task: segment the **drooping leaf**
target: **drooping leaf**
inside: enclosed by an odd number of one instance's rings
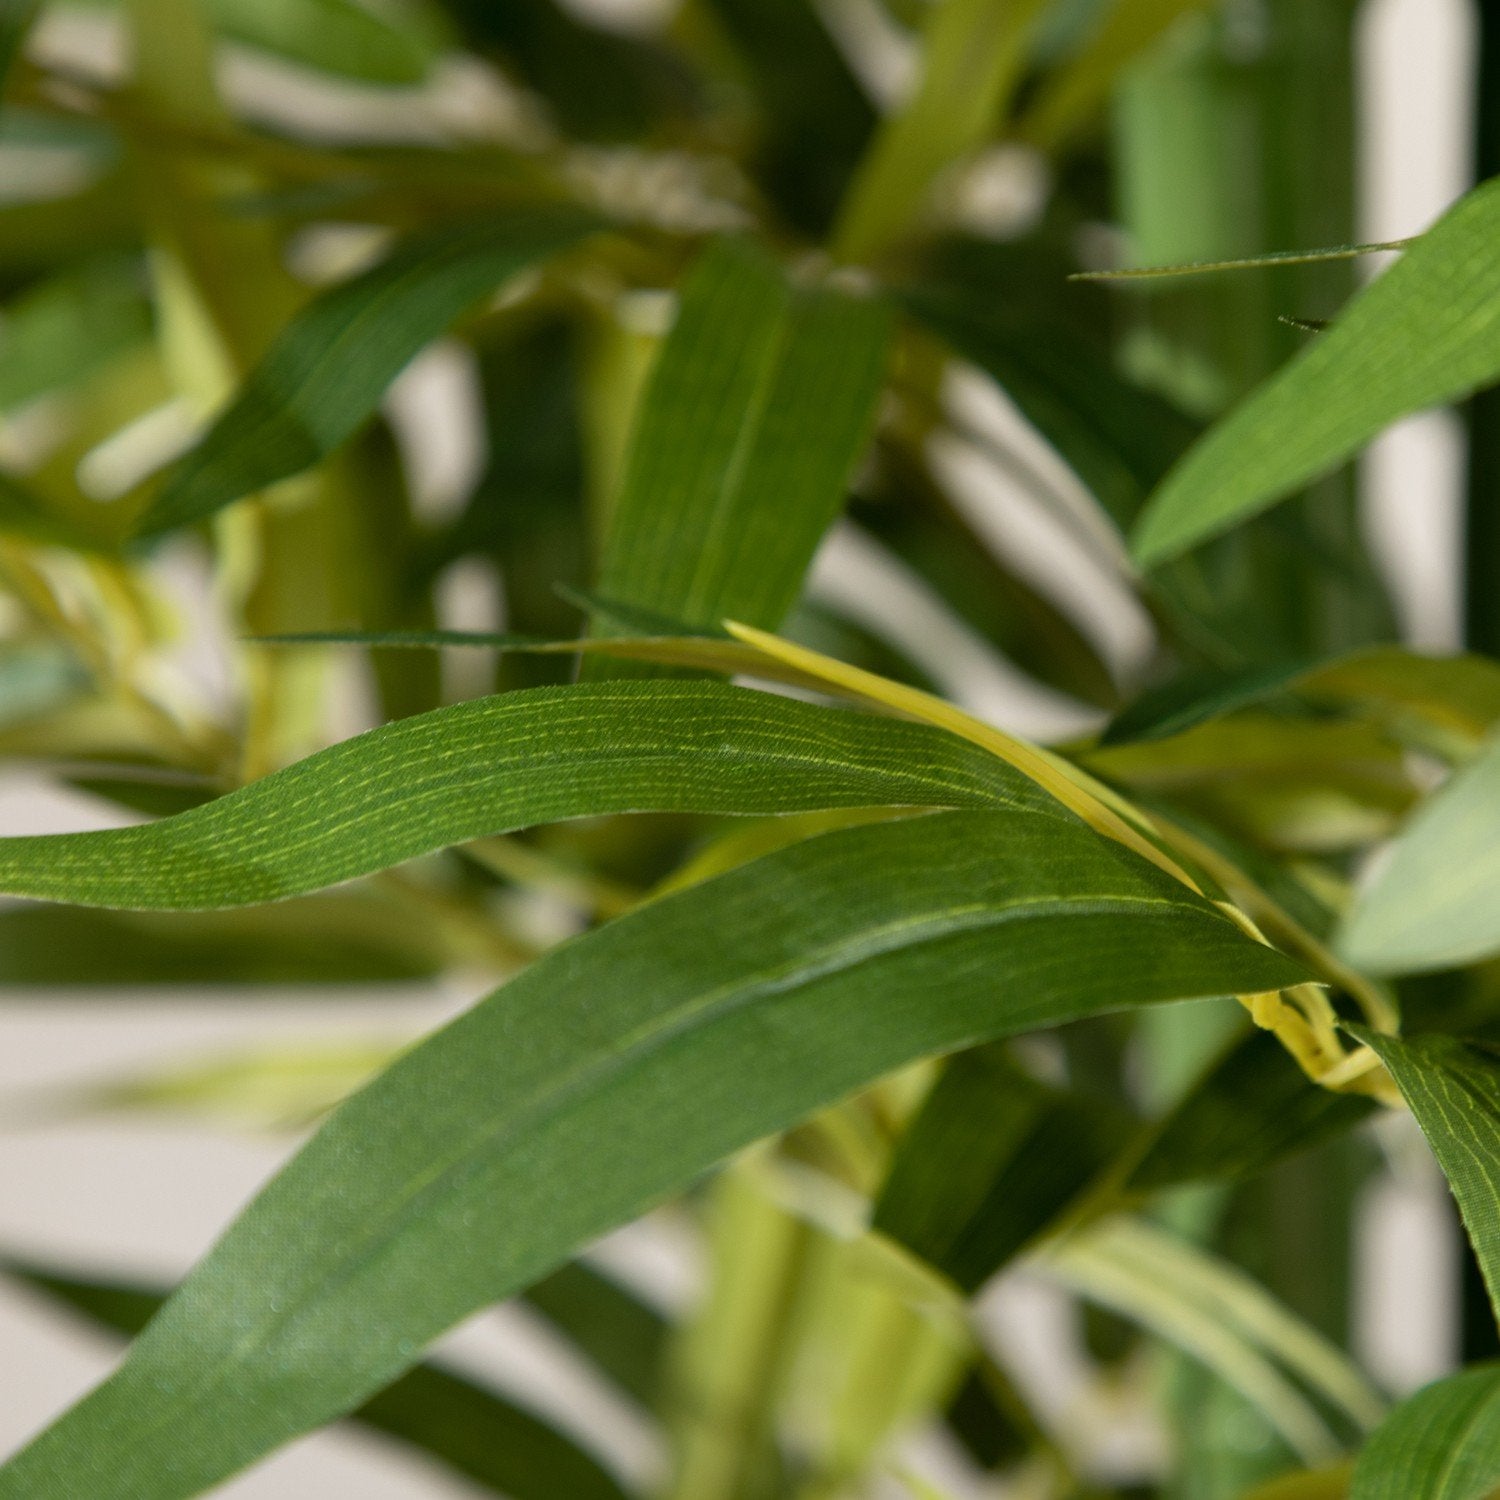
[[[1355,966],[1373,973],[1397,974],[1457,965],[1500,952],[1500,742],[1492,740],[1476,759],[1457,773],[1414,812],[1370,886],[1359,894],[1339,936],[1338,948]]]
[[[1290,1155],[1355,1126],[1378,1107],[1373,1099],[1314,1087],[1272,1035],[1259,1031],[1237,1040],[1217,1058],[1133,1152],[1138,1153],[1124,1183],[1126,1190],[1150,1192],[1198,1181],[1232,1182],[1248,1178]]]
[[[1489,1291],[1491,1303],[1500,1318],[1500,1054],[1491,1047],[1440,1034],[1428,1034],[1405,1039],[1379,1034],[1362,1027],[1349,1027],[1353,1035],[1373,1049],[1388,1070],[1411,1109],[1450,1184]]]
[[[953,1058],[902,1139],[876,1204],[873,1224],[955,1281],[965,1292],[973,1292],[1057,1217],[1104,1165],[1130,1122],[1107,1104],[1039,1083],[994,1046]]]
[[[626,1489],[591,1455],[532,1412],[435,1364],[417,1365],[350,1415],[353,1423],[395,1439],[470,1480],[515,1500],[553,1500],[562,1495],[581,1500],[625,1500]],[[10,1261],[0,1261],[4,1275],[42,1292],[96,1324],[128,1337],[140,1333],[166,1300],[167,1293],[131,1284],[93,1281]]]
[[[898,804],[925,807],[1010,805],[1066,819],[1066,814],[1032,783],[978,748],[926,727],[860,715],[715,683],[599,683],[526,690],[434,711],[360,735],[216,800],[154,823],[96,832],[0,839],[0,892],[85,905],[164,910],[196,910],[277,900],[370,873],[454,843],[560,819],[642,810],[767,813]]]
[[[93,1500],[183,1500],[301,1432],[348,1410],[411,1364],[423,1343],[476,1307],[524,1288],[581,1244],[687,1184],[734,1151],[916,1057],[1084,1014],[1165,999],[1271,989],[1301,978],[1297,965],[1257,943],[1170,878],[1077,824],[1019,811],[936,815],[830,833],[645,907],[554,951],[468,1014],[420,1045],[340,1110],[236,1224],[142,1336],[120,1371],[0,1472],[3,1500],[86,1494]]]
[[[794,602],[813,552],[844,501],[847,483],[871,431],[889,337],[889,312],[878,299],[829,287],[793,288],[769,257],[746,241],[726,240],[712,245],[687,279],[678,318],[657,362],[636,423],[621,492],[615,503],[601,565],[599,591],[626,605],[660,612],[693,625],[717,625],[725,616],[775,626]]]
[[[1355,1464],[1348,1500],[1489,1500],[1500,1486],[1500,1366],[1486,1365],[1468,1369],[1425,1387],[1402,1403],[1370,1438]]]
[[[1332,327],[1253,394],[1190,451],[1155,493],[1132,538],[1133,552],[1144,566],[1159,564],[1252,515],[1342,463],[1392,421],[1417,410],[1462,398],[1500,377],[1500,262],[1489,252],[1500,227],[1499,178],[1474,190],[1410,248],[1396,265],[1356,298]]]
[[[374,412],[388,385],[417,352],[477,301],[528,266],[560,250],[600,224],[581,212],[555,207],[437,229],[411,238],[375,267],[319,296],[292,320],[200,443],[171,471],[139,526],[149,537],[200,520],[233,501],[312,466],[353,434]]]

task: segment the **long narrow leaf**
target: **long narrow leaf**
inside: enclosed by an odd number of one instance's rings
[[[1462,398],[1500,377],[1500,260],[1492,251],[1500,228],[1499,178],[1473,191],[1407,251],[1402,260],[1359,296],[1329,330],[1211,431],[1168,476],[1153,497],[1133,537],[1133,551],[1144,566],[1162,563],[1272,504],[1347,459],[1392,421],[1417,410]]]
[[[451,707],[370,731],[210,803],[150,824],[108,831],[0,839],[0,892],[85,905],[143,909],[198,910],[276,900],[364,875],[446,846],[530,825],[611,812],[654,810],[760,814],[881,805],[939,807],[1011,805],[1066,816],[1042,791],[983,751],[923,726],[864,716],[714,683],[623,683],[526,690]]]
[[[1489,1365],[1473,1368],[1427,1386],[1398,1407],[1365,1446],[1355,1467],[1348,1500],[1489,1500],[1500,1486],[1500,1367]]]
[[[248,1210],[151,1325],[118,1373],[0,1472],[0,1497],[183,1500],[297,1435],[350,1409],[410,1365],[425,1342],[477,1307],[520,1290],[590,1239],[688,1184],[728,1155],[916,1057],[1089,1013],[1166,999],[1286,986],[1301,972],[1158,871],[1075,823],[1013,811],[936,815],[830,833],[643,908],[560,948],[404,1058],[341,1109]]]
[[[353,434],[374,412],[387,387],[409,360],[471,305],[528,266],[560,250],[600,224],[574,210],[559,208],[521,213],[433,231],[409,240],[373,269],[315,299],[285,328],[236,398],[202,440],[170,474],[140,524],[141,534],[151,536],[200,520],[233,501],[312,466]]]
[[[889,336],[889,311],[879,300],[831,288],[795,289],[761,250],[731,239],[712,246],[687,279],[679,315],[644,397],[602,561],[600,592],[629,606],[659,611],[694,625],[717,625],[726,615],[764,625],[777,625],[795,600],[817,544],[842,505],[850,475],[871,432]]]

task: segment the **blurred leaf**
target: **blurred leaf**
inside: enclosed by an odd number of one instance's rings
[[[1268,252],[1236,259],[1204,260],[1173,265],[1077,272],[1069,280],[1124,282],[1207,274],[1281,266],[1310,264],[1355,259],[1365,255],[1404,250],[1415,241],[1409,239],[1395,241],[1349,245],[1313,250]],[[1291,324],[1306,331],[1321,332],[1327,325],[1326,321],[1291,318]]]
[[[436,45],[415,26],[398,24],[393,6],[376,10],[352,0],[207,0],[207,9],[217,29],[226,37],[260,47],[320,72],[347,76],[372,85],[417,85],[425,80],[437,55]]]
[[[416,1366],[351,1414],[350,1421],[414,1448],[447,1469],[513,1500],[625,1500],[626,1490],[592,1456],[538,1416],[499,1395],[435,1365]],[[9,1260],[0,1260],[0,1272],[44,1293],[97,1324],[128,1337],[141,1332],[168,1294],[129,1284],[84,1280]]]
[[[0,839],[0,892],[87,905],[186,910],[272,901],[382,869],[448,845],[525,826],[610,812],[649,810],[763,813],[860,806],[1015,806],[1069,821],[1050,797],[991,755],[940,731],[713,683],[600,683],[530,690],[446,708],[367,732],[203,806],[154,823],[96,832]]]
[[[461,1019],[431,1037],[341,1108],[249,1210],[163,1311],[114,1377],[0,1471],[0,1497],[88,1494],[92,1500],[181,1500],[355,1404],[412,1363],[420,1346],[475,1308],[524,1287],[583,1243],[685,1186],[734,1151],[916,1057],[1103,1009],[1294,983],[1300,971],[1153,868],[1074,823],[1018,811],[924,817],[827,834],[640,909],[549,954]]]
[[[1459,770],[1415,810],[1372,880],[1358,895],[1338,937],[1337,947],[1356,967],[1378,974],[1396,974],[1454,966],[1500,952],[1500,740],[1492,740],[1473,762]]]
[[[14,62],[20,51],[30,27],[40,10],[40,0],[0,0],[0,93],[4,88]]]
[[[250,912],[202,914],[117,914],[63,907],[25,907],[0,910],[0,984],[17,986],[336,985],[407,981],[437,974],[447,957],[427,924],[406,916],[387,901],[342,895],[305,899]]]
[[[1307,674],[1310,663],[1290,662],[1230,674],[1203,672],[1184,674],[1163,687],[1144,692],[1110,722],[1100,736],[1100,745],[1111,746],[1167,738],[1223,715],[1260,702],[1281,693]]]
[[[925,30],[921,75],[910,101],[883,122],[847,193],[833,237],[833,254],[845,262],[870,261],[913,227],[939,174],[984,144],[999,126],[1004,106],[1021,73],[1030,33],[1047,0],[950,0],[929,12]]]
[[[446,9],[477,44],[498,49],[526,85],[542,96],[560,128],[570,137],[613,141],[634,140],[695,115],[702,108],[701,89],[680,58],[653,38],[626,34],[595,25],[555,0],[446,0]]]
[[[1208,0],[1112,0],[1103,22],[1092,27],[1080,52],[1049,77],[1019,125],[1021,136],[1048,149],[1055,149],[1101,113],[1119,77],[1185,15],[1207,8]]]
[[[1500,1486],[1500,1367],[1489,1365],[1468,1369],[1429,1385],[1402,1403],[1372,1436],[1356,1461],[1348,1500],[1489,1500]]]
[[[1352,1472],[1351,1463],[1344,1463],[1333,1467],[1287,1475],[1255,1488],[1239,1497],[1239,1500],[1347,1500]]]
[[[795,601],[813,551],[844,502],[848,480],[871,433],[889,338],[889,313],[880,300],[827,287],[794,289],[765,253],[744,241],[723,240],[711,246],[690,274],[681,294],[681,310],[659,357],[636,420],[621,494],[615,502],[600,569],[599,591],[627,605],[661,611],[692,624],[717,625],[725,616],[775,626]]]
[[[231,502],[312,466],[349,437],[373,414],[388,385],[418,351],[447,328],[466,309],[531,264],[563,248],[599,224],[581,213],[561,208],[514,214],[426,232],[403,243],[376,267],[320,295],[291,321],[201,442],[174,468],[139,525],[143,535],[152,536],[200,520]]]
[[[1150,1129],[1142,1145],[1127,1148],[1127,1156],[1135,1158],[1123,1185],[1127,1191],[1153,1192],[1192,1182],[1234,1182],[1258,1174],[1276,1162],[1354,1127],[1378,1107],[1369,1097],[1337,1093],[1312,1085],[1280,1043],[1269,1033],[1258,1031],[1235,1040],[1198,1078],[1164,1118]]]
[[[1397,264],[1354,300],[1332,328],[1238,407],[1187,455],[1157,490],[1133,535],[1132,548],[1143,566],[1159,564],[1254,514],[1343,462],[1391,422],[1416,410],[1462,398],[1500,377],[1500,263],[1487,252],[1500,229],[1500,179],[1475,189],[1411,247]]]
[[[819,237],[827,230],[839,201],[875,127],[875,109],[851,71],[812,0],[711,0],[709,8],[735,43],[746,63],[752,86],[762,105],[755,156],[769,193],[799,230]]]
[[[1348,1030],[1377,1053],[1403,1094],[1450,1184],[1489,1291],[1492,1306],[1500,1318],[1500,1193],[1496,1186],[1496,1163],[1500,1161],[1500,1052],[1487,1045],[1436,1034],[1400,1039],[1352,1025]]]
[[[1050,1225],[1104,1165],[1130,1122],[1104,1102],[1038,1083],[995,1046],[960,1055],[948,1065],[901,1140],[875,1207],[873,1227],[893,1237],[971,1294]]]
[[[1172,1342],[1222,1378],[1261,1412],[1306,1463],[1324,1462],[1339,1455],[1341,1445],[1317,1407],[1288,1376],[1295,1375],[1360,1429],[1374,1426],[1383,1416],[1385,1403],[1336,1346],[1298,1318],[1240,1269],[1144,1222],[1120,1218],[1050,1244],[1041,1259],[1047,1270],[1084,1296],[1112,1308]]]
[[[89,263],[28,290],[23,296],[6,304],[0,327],[0,411],[8,411],[44,393],[67,387],[151,334],[152,321],[139,265],[132,260],[108,259]]]

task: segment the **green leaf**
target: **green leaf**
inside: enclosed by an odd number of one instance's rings
[[[387,387],[416,353],[481,298],[530,265],[562,249],[600,224],[582,213],[560,208],[512,214],[426,232],[406,241],[377,266],[319,296],[292,320],[200,443],[172,470],[140,524],[141,535],[152,536],[198,521],[237,499],[305,470],[333,451],[373,414]]]
[[[1486,1365],[1469,1369],[1429,1385],[1402,1403],[1372,1436],[1356,1462],[1348,1500],[1490,1500],[1500,1485],[1500,1366]]]
[[[1500,1053],[1487,1046],[1437,1034],[1401,1039],[1351,1025],[1349,1031],[1376,1052],[1405,1098],[1451,1186],[1497,1314],[1500,1318]]]
[[[153,823],[106,831],[0,839],[0,892],[85,905],[164,910],[197,910],[277,900],[364,875],[455,843],[559,819],[641,810],[770,813],[887,805],[931,807],[1012,805],[1064,820],[1069,816],[1031,782],[984,751],[940,731],[709,682],[624,683],[525,690],[442,709],[367,732],[202,806]]]
[[[72,385],[109,360],[148,338],[152,327],[142,271],[135,259],[109,259],[91,263],[41,284],[6,305],[0,335],[0,411],[8,411],[50,391]]]
[[[950,814],[870,825],[817,838],[640,909],[555,951],[407,1055],[342,1108],[247,1211],[152,1324],[116,1375],[0,1472],[0,1497],[182,1500],[295,1436],[348,1410],[411,1364],[421,1346],[471,1310],[523,1288],[590,1239],[684,1187],[729,1155],[913,1059],[1011,1032],[1141,1003],[1280,987],[1303,977],[1297,965],[1257,943],[1170,877],[1073,822],[1020,811]]]
[[[996,1046],[953,1058],[902,1139],[876,1205],[873,1224],[972,1293],[1049,1225],[1106,1163],[1127,1122],[1106,1104],[1044,1085],[1020,1069]]]
[[[54,907],[21,907],[0,911],[0,983],[17,986],[223,985],[242,984],[350,985],[413,980],[440,972],[445,957],[427,925],[385,901],[331,894],[251,912],[189,914],[113,913]]]
[[[1100,735],[1100,745],[1109,746],[1167,738],[1235,710],[1262,702],[1292,686],[1310,670],[1308,662],[1292,662],[1265,666],[1231,674],[1190,672],[1161,687],[1144,692],[1112,720]]]
[[[1129,1149],[1135,1160],[1123,1184],[1127,1191],[1151,1192],[1199,1181],[1235,1182],[1254,1175],[1281,1160],[1355,1126],[1378,1107],[1373,1099],[1313,1087],[1276,1038],[1259,1031],[1237,1040],[1211,1064],[1140,1145]]]
[[[1388,424],[1414,411],[1463,398],[1500,376],[1500,258],[1491,253],[1500,228],[1499,178],[1474,190],[1413,245],[1396,265],[1358,296],[1332,327],[1211,430],[1168,476],[1153,497],[1132,538],[1133,551],[1144,567],[1159,564],[1256,513],[1342,463]]]
[[[384,85],[417,85],[424,81],[438,53],[434,44],[411,26],[399,26],[382,14],[352,0],[208,0],[206,8],[216,27],[224,36],[254,45],[319,71],[351,77],[365,83]]]
[[[514,1500],[624,1500],[626,1492],[598,1461],[536,1415],[498,1395],[432,1364],[418,1365],[350,1415],[353,1423],[390,1437],[434,1459],[450,1470]],[[165,1293],[130,1284],[88,1281],[16,1262],[0,1261],[3,1274],[46,1294],[95,1323],[123,1335],[139,1334],[167,1298]]]
[[[1500,952],[1500,740],[1492,740],[1471,764],[1461,769],[1417,809],[1400,834],[1371,885],[1359,895],[1335,944],[1354,966],[1372,973],[1397,974],[1459,965]]]
[[[1030,34],[1046,0],[951,0],[930,12],[924,41],[922,73],[910,102],[884,122],[859,169],[842,206],[833,241],[834,254],[843,261],[870,261],[913,227],[939,174],[984,144],[999,126],[1008,96],[1021,75]]]
[[[844,502],[848,481],[871,433],[890,333],[889,311],[880,300],[833,287],[794,288],[764,253],[743,241],[726,240],[709,248],[682,289],[680,313],[653,372],[637,422],[602,561],[599,589],[626,606],[663,613],[692,625],[716,625],[726,617],[774,627],[794,603],[815,548]]]
[[[29,28],[40,10],[40,0],[0,0],[0,90],[2,92],[16,58],[19,54]]]

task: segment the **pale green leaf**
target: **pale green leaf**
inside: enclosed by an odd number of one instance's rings
[[[1360,894],[1339,935],[1337,948],[1356,967],[1372,973],[1397,974],[1463,964],[1500,951],[1500,741],[1492,740],[1472,763],[1458,771],[1410,817],[1371,885]]]
[[[1172,471],[1154,495],[1132,537],[1134,554],[1146,567],[1161,563],[1258,512],[1340,464],[1394,420],[1424,408],[1460,399],[1500,377],[1500,258],[1493,249],[1500,232],[1499,178],[1474,190],[1407,251],[1400,261],[1353,301],[1336,323],[1211,430]]]
[[[1349,1500],[1489,1500],[1500,1488],[1500,1365],[1479,1366],[1431,1384],[1402,1403],[1368,1441],[1355,1466]]]
[[[1286,986],[1301,972],[1165,875],[1078,824],[1022,811],[941,814],[830,833],[643,908],[558,949],[412,1052],[340,1109],[229,1232],[139,1340],[121,1370],[0,1472],[2,1500],[183,1500],[291,1438],[348,1410],[410,1365],[424,1344],[469,1312],[531,1283],[580,1245],[688,1184],[731,1153],[917,1057],[1086,1014],[1155,1001]]]
[[[374,268],[316,298],[292,320],[203,439],[168,476],[139,526],[148,537],[200,520],[233,501],[311,467],[353,434],[375,411],[387,387],[410,359],[476,302],[531,265],[564,248],[599,223],[580,212],[561,208],[514,213],[423,233],[402,244]]]
[[[211,802],[155,822],[116,830],[0,839],[0,892],[48,900],[136,909],[197,910],[277,900],[363,875],[455,843],[559,819],[641,810],[769,813],[866,806],[975,807],[1006,805],[1067,817],[1053,800],[994,756],[941,731],[709,682],[621,683],[532,689],[446,708],[367,732]]]
[[[365,83],[384,85],[417,85],[426,78],[438,50],[416,27],[395,24],[388,9],[384,13],[353,0],[207,0],[207,10],[222,35],[257,46],[322,72],[345,75]]]

